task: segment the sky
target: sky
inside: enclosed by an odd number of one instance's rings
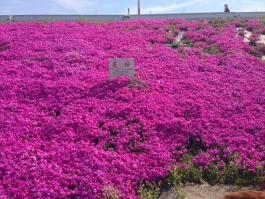
[[[130,8],[130,14],[137,14],[138,0],[67,0],[0,0],[0,15],[31,15],[56,14],[65,15],[69,14],[76,15],[103,15],[128,14],[128,8]],[[156,14],[179,13],[190,13],[213,12],[224,12],[224,4],[227,4],[231,12],[252,12],[261,11],[265,12],[265,0],[140,0],[140,6],[141,14]]]

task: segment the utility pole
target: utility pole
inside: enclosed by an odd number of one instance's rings
[[[140,15],[140,0],[138,0],[138,15]]]

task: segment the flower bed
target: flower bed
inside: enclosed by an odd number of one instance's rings
[[[206,168],[212,163],[218,164],[231,156],[242,169],[255,173],[257,167],[265,165],[264,143],[265,139],[265,62],[253,56],[254,46],[244,42],[242,36],[236,36],[236,28],[243,22],[233,21],[222,21],[218,23],[211,23],[203,20],[191,21],[177,20],[138,20],[101,23],[80,22],[22,23],[0,23],[0,186],[0,196],[16,198],[92,198],[103,197],[137,198],[139,183],[145,181],[154,181],[165,178],[170,170],[181,162],[182,155],[187,153],[194,154],[194,163],[201,169]],[[129,84],[127,78],[115,78],[112,82],[108,82],[108,58],[114,57],[135,58],[136,80],[135,84]],[[193,44],[192,48],[179,47],[175,50],[165,45],[172,42],[180,30],[185,30],[184,38]],[[258,36],[257,26],[263,31],[265,25],[254,20],[247,20],[246,25],[248,30],[253,29]],[[264,45],[258,53],[264,53]]]

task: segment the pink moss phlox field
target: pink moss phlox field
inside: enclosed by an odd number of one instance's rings
[[[203,20],[191,21],[177,20],[138,20],[101,23],[82,22],[20,23],[0,23],[0,30],[0,198],[101,198],[109,194],[110,190],[122,198],[137,198],[139,182],[158,180],[167,176],[169,171],[179,163],[183,154],[188,153],[187,143],[190,138],[203,142],[206,147],[196,155],[194,162],[202,169],[212,163],[218,163],[222,169],[223,163],[220,159],[235,156],[235,161],[243,168],[255,173],[258,162],[265,166],[264,142],[265,138],[265,61],[251,55],[252,46],[243,41],[243,36],[237,36],[236,28],[242,22],[231,22],[215,28]],[[114,78],[113,82],[108,81],[108,58],[135,58],[136,78],[143,84],[148,85],[140,88],[128,86],[128,78]],[[194,43],[193,48],[180,48],[176,50],[167,46],[182,29],[186,31],[184,37]],[[257,20],[248,20],[248,29],[259,26]],[[218,49],[213,53],[209,53],[211,49]]]

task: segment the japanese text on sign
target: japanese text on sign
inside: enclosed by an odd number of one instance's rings
[[[129,76],[131,80],[132,81],[133,81],[134,75],[134,59],[132,58],[110,58],[109,61],[109,80],[113,80],[113,77],[116,76]]]

